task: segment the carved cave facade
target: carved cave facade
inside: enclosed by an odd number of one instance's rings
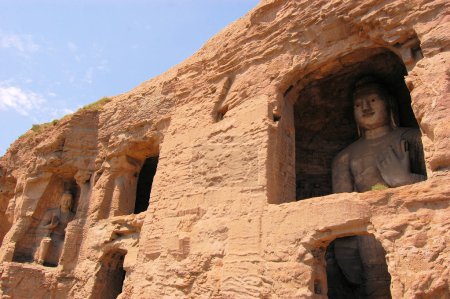
[[[80,197],[80,189],[75,180],[65,180],[58,176],[52,176],[47,186],[40,199],[30,222],[24,225],[24,234],[14,246],[13,261],[22,263],[25,262],[37,262],[43,238],[49,237],[49,250],[43,263],[44,266],[57,267],[63,248],[67,223],[62,223],[61,219],[60,204],[60,199],[65,192],[71,194],[72,198],[71,203],[70,213],[75,215]],[[98,217],[111,217],[119,215],[136,214],[141,213],[147,210],[149,204],[152,182],[157,170],[158,156],[145,159],[140,167],[140,171],[134,173],[130,170],[139,170],[138,162],[128,157],[121,159],[112,159],[121,162],[115,164],[128,165],[127,172],[121,172],[117,176],[117,169],[113,168],[113,175],[109,183],[112,185],[111,192],[106,192]],[[49,232],[41,227],[44,214],[52,213],[51,218],[56,218],[59,224]],[[68,221],[72,221],[73,215]],[[107,214],[111,216],[104,216]]]
[[[215,37],[190,60],[126,93],[118,96],[98,111],[82,111],[39,136],[17,141],[2,159],[0,166],[0,222],[2,295],[23,298],[34,285],[36,298],[200,298],[370,298],[373,288],[381,292],[375,298],[403,297],[444,298],[449,294],[446,263],[449,259],[445,234],[448,227],[448,169],[450,159],[445,148],[445,124],[448,120],[445,91],[446,34],[418,29],[415,22],[407,17],[414,13],[401,5],[388,29],[368,26],[363,20],[375,18],[373,11],[393,16],[389,5],[383,4],[371,10],[370,6],[342,2],[338,6],[349,14],[357,7],[364,18],[336,18],[332,15],[309,24],[303,17],[287,12],[302,11],[313,18],[317,13],[297,1],[267,1],[218,36],[237,48],[249,34],[262,45],[252,53],[249,47],[235,53],[225,47],[217,47]],[[401,127],[419,128],[422,132],[424,164],[411,164],[412,172],[429,176],[427,180],[410,186],[357,193],[332,194],[331,165],[334,157],[359,137],[353,116],[352,89],[358,78],[367,75],[381,77],[397,101],[395,114]],[[60,197],[69,192],[73,199],[70,220],[64,222],[62,243],[54,242],[43,262],[39,263],[39,250],[43,239],[57,240],[39,230],[45,215],[60,210]],[[431,0],[434,5],[414,12],[416,17],[440,30],[441,15],[444,4]],[[432,87],[428,76],[431,71],[437,78]],[[435,49],[432,43],[444,43]]]

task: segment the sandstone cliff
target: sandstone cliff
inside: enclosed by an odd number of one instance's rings
[[[342,236],[373,234],[385,250],[393,298],[449,298],[450,230],[450,70],[450,3],[444,0],[330,1],[263,0],[256,8],[209,40],[196,54],[179,65],[100,106],[79,111],[36,133],[30,132],[15,142],[0,160],[0,255],[1,295],[6,298],[103,298],[117,292],[121,298],[326,298],[325,249],[331,241]],[[324,178],[329,172],[330,157],[352,137],[350,121],[341,125],[332,122],[325,128],[328,119],[346,119],[348,105],[344,96],[351,80],[365,72],[378,72],[393,80],[405,79],[411,98],[412,111],[421,130],[428,180],[413,185],[363,193],[329,194]],[[73,193],[75,218],[67,225],[64,243],[57,267],[37,264],[34,260],[39,246],[39,223],[48,209],[57,207],[64,191]],[[157,158],[157,171],[152,179],[150,204],[147,210],[134,214],[139,174],[148,157]],[[318,146],[299,149],[304,144],[300,136],[312,136]],[[317,190],[298,190],[298,180],[303,178]],[[324,91],[343,86],[339,97]],[[296,201],[299,193],[308,199]],[[308,107],[315,107],[311,112],[303,113]],[[320,157],[323,148],[331,149]],[[334,142],[333,136],[345,136]],[[344,127],[349,131],[332,131]]]

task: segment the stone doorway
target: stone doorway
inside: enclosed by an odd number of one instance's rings
[[[154,157],[150,157],[146,159],[140,171],[137,184],[136,197],[134,212],[136,214],[146,211],[149,205],[152,185],[154,177],[156,173],[158,162],[158,156]]]
[[[386,253],[378,240],[372,235],[362,235],[339,238],[331,242],[327,248],[325,256],[328,291],[328,298],[333,299],[357,299],[361,298],[380,299],[384,299],[391,298],[390,287],[391,278],[387,266],[385,258]]]
[[[100,262],[100,268],[97,273],[93,291],[93,295],[91,298],[95,299],[99,298],[104,299],[112,299],[116,298],[121,293],[126,273],[123,267],[124,259],[127,252],[124,250],[118,249],[109,252],[104,255]]]
[[[358,134],[353,115],[352,91],[354,84],[360,77],[370,75],[383,79],[391,94],[395,97],[398,108],[398,124],[402,127],[419,127],[412,111],[410,95],[404,80],[406,69],[400,58],[392,52],[381,49],[373,49],[348,55],[337,59],[338,63],[334,72],[325,77],[321,74],[312,74],[305,80],[309,82],[298,94],[294,103],[295,151],[296,199],[298,200],[332,194],[331,171],[332,160],[339,152],[358,138]],[[417,173],[423,173],[425,169],[413,171]],[[319,77],[315,80],[311,80],[311,77]]]

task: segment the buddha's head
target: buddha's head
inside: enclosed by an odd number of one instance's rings
[[[385,126],[389,126],[393,128],[397,127],[394,116],[393,107],[393,98],[388,92],[387,88],[373,77],[363,77],[356,82],[353,94],[354,114],[357,125],[360,134],[364,135],[365,130],[370,130]]]
[[[60,206],[62,211],[70,211],[70,210],[72,206],[73,199],[73,195],[71,193],[67,192],[64,192],[62,196],[60,202]]]

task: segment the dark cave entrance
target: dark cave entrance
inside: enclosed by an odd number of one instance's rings
[[[124,280],[125,280],[126,272],[123,267],[124,259],[127,252],[119,249],[110,252],[104,255],[100,262],[100,268],[97,273],[93,291],[93,298],[99,298],[112,299],[116,298],[122,291]]]
[[[352,91],[355,82],[361,77],[370,75],[382,78],[390,93],[396,98],[398,109],[398,124],[402,127],[419,127],[412,110],[410,95],[404,80],[406,69],[401,59],[392,52],[378,49],[373,51],[372,55],[368,54],[368,50],[361,53],[356,53],[340,58],[340,69],[332,74],[325,77],[319,75],[319,79],[310,82],[299,92],[294,105],[295,151],[296,200],[327,195],[332,193],[331,170],[332,160],[339,152],[358,138],[357,130],[353,115]]]
[[[150,157],[146,159],[140,171],[137,184],[136,197],[134,212],[136,214],[146,211],[149,205],[152,185],[154,177],[156,173],[158,162],[158,156],[154,157]]]
[[[387,266],[385,258],[386,253],[378,240],[372,235],[362,235],[360,236],[352,236],[335,239],[327,248],[325,256],[328,292],[328,298],[333,299],[357,299],[361,298],[382,299],[391,298],[390,287],[391,278]]]

